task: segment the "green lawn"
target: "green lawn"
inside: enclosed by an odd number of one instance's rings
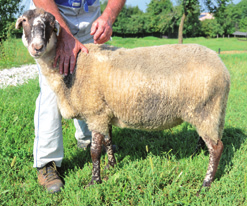
[[[33,58],[29,55],[27,49],[23,45],[21,39],[10,39],[2,43],[0,41],[0,70],[7,68],[16,67],[25,64],[34,64],[35,62]],[[234,50],[243,51],[247,51],[247,41],[240,41],[236,38],[224,38],[208,39],[201,37],[197,38],[185,38],[184,41],[185,44],[190,43],[194,43],[203,45],[208,47],[217,52],[220,50],[223,51],[236,51]],[[149,46],[167,44],[177,44],[178,40],[176,39],[162,39],[154,37],[136,38],[129,38],[113,37],[112,40],[107,43],[118,47],[122,47],[131,48]]]
[[[198,198],[196,194],[202,184],[208,165],[208,152],[203,150],[193,160],[191,156],[195,148],[198,136],[194,128],[186,123],[171,130],[150,133],[117,128],[113,128],[113,142],[118,145],[119,150],[116,154],[117,167],[108,171],[103,171],[106,161],[106,155],[102,155],[102,178],[110,178],[102,184],[83,189],[91,179],[91,173],[92,165],[89,150],[83,151],[77,149],[72,120],[63,120],[64,146],[65,156],[61,170],[61,175],[65,181],[65,187],[61,193],[52,195],[48,193],[37,184],[36,170],[32,168],[33,162],[32,152],[34,136],[33,116],[35,107],[35,100],[39,92],[38,80],[30,80],[26,85],[15,87],[10,87],[0,90],[0,177],[0,205],[148,205],[247,205],[246,199],[247,195],[247,111],[246,107],[247,97],[247,53],[241,54],[225,54],[219,55],[231,73],[231,89],[229,97],[223,141],[225,147],[216,177],[209,191],[202,191]],[[122,39],[114,37],[112,43],[118,46],[132,47],[164,44],[163,40],[151,38],[137,39]],[[238,42],[233,39],[225,39],[226,42],[217,42],[216,48],[220,45],[231,48],[235,46],[228,45],[227,41],[233,41],[236,47]],[[197,38],[194,43],[204,42],[202,38]],[[205,45],[214,45],[204,40]],[[238,50],[245,50],[242,48],[238,45]]]
[[[236,38],[222,38],[208,39],[201,37],[197,37],[199,38],[185,38],[184,41],[185,44],[192,43],[203,45],[210,48],[211,49],[218,52],[219,47],[221,51],[232,51],[236,50],[243,51],[247,51],[247,41],[240,41]],[[162,39],[154,37],[136,38],[127,38],[113,37],[109,44],[111,44],[115,46],[122,47],[133,48],[143,46],[149,46],[167,44],[177,44],[179,40],[175,39]]]
[[[30,56],[27,50],[24,46],[21,40],[22,39],[8,39],[7,41],[0,43],[0,70],[7,68],[16,67],[20,66],[24,64],[33,64],[35,63],[34,59]]]

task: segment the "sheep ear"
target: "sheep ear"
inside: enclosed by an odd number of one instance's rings
[[[57,36],[59,35],[60,31],[60,25],[57,20],[55,20],[54,31],[55,31]]]
[[[16,29],[20,29],[22,26],[23,16],[20,16],[17,20],[15,26]]]

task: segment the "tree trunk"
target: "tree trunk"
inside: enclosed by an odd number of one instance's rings
[[[178,40],[180,41],[177,43],[182,44],[183,44],[183,32],[184,22],[186,17],[185,13],[184,13],[181,19],[181,21],[179,27]]]

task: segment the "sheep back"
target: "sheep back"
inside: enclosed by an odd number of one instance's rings
[[[180,45],[168,45],[140,48],[130,49],[118,48],[105,45],[100,45],[88,44],[89,54],[81,53],[78,58],[74,84],[70,89],[68,93],[71,99],[70,106],[75,111],[73,115],[81,118],[87,121],[90,129],[106,134],[108,131],[108,125],[111,124],[122,127],[145,130],[161,130],[173,127],[186,121],[197,127],[198,133],[204,135],[203,131],[209,131],[207,135],[211,137],[215,141],[221,137],[224,123],[224,113],[230,85],[230,77],[228,72],[222,61],[215,52],[205,47],[196,44]],[[215,128],[218,132],[216,135]]]

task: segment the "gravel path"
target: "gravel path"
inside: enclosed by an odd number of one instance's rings
[[[29,79],[33,79],[37,77],[38,76],[38,72],[37,65],[35,64],[31,65],[24,65],[18,68],[15,67],[10,69],[5,69],[0,71],[0,89],[3,88],[5,88],[10,85],[15,86],[20,85],[27,82]]]

